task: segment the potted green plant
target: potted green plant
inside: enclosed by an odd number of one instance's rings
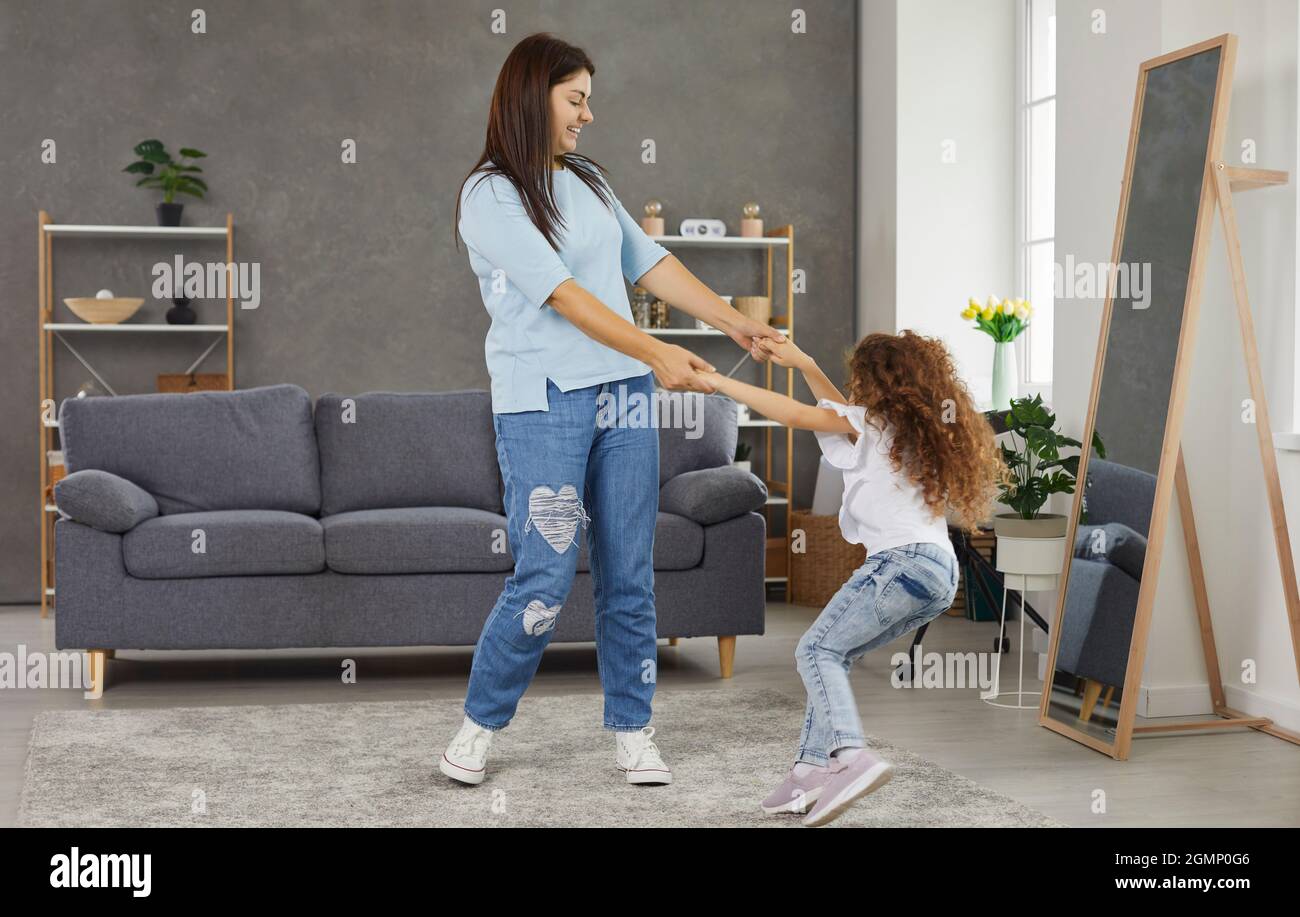
[[[998,539],[998,568],[1007,572],[1031,574],[1060,573],[1068,520],[1066,515],[1040,512],[1052,493],[1074,493],[1080,456],[1062,454],[1066,448],[1081,449],[1081,442],[1057,432],[1057,421],[1053,412],[1043,405],[1041,395],[1012,399],[1005,421],[1011,442],[1001,444],[1001,455],[1010,472],[1011,481],[999,483],[998,501],[1015,511],[994,516],[994,529]],[[1094,429],[1092,447],[1098,457],[1105,458],[1105,447],[1100,437]],[[1037,539],[1045,540],[1042,544],[1025,543]]]
[[[204,152],[191,148],[180,148],[181,161],[175,161],[160,140],[145,140],[135,146],[133,151],[140,158],[126,167],[123,171],[144,176],[136,182],[136,187],[154,187],[163,189],[165,199],[155,206],[159,226],[180,226],[183,204],[173,202],[176,194],[187,194],[202,199],[208,188],[203,179],[197,177],[203,170],[191,161],[207,157]]]
[[[748,443],[738,442],[734,461],[733,465],[747,472],[751,472],[751,461],[749,460],[751,453],[751,447]]]

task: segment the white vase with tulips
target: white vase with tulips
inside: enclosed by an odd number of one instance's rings
[[[963,319],[975,322],[974,328],[991,336],[995,342],[992,379],[992,410],[1009,410],[1011,399],[1016,396],[1018,374],[1013,342],[1029,324],[1032,308],[1030,303],[1023,299],[1000,299],[991,295],[983,306],[973,296],[960,314]]]

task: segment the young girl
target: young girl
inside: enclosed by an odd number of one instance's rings
[[[844,538],[866,548],[866,562],[851,575],[798,643],[795,659],[807,692],[807,706],[795,764],[780,786],[760,804],[765,812],[806,812],[805,826],[825,825],[892,777],[893,766],[868,750],[847,673],[855,659],[923,625],[951,607],[959,573],[944,514],[948,508],[967,529],[985,518],[1003,468],[991,428],[956,375],[951,356],[940,341],[906,330],[897,335],[878,333],[863,338],[850,357],[849,397],[845,398],[813,361],[791,341],[759,343],[775,363],[800,370],[818,402],[816,407],[714,373],[700,373],[715,389],[792,428],[814,430],[825,458],[843,472],[845,489],[839,519]]]

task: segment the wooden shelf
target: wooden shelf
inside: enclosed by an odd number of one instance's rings
[[[725,336],[723,331],[712,328],[702,329],[677,327],[679,328],[647,328],[641,329],[653,336]]]
[[[175,325],[163,323],[136,323],[96,324],[76,322],[72,323],[44,323],[43,328],[48,331],[79,332],[224,332],[228,331],[229,326],[225,324],[207,324]]]
[[[228,231],[226,227],[168,227],[140,225],[46,224],[42,227],[47,235],[68,238],[122,238],[145,239],[225,239]]]
[[[650,239],[666,247],[754,249],[759,250],[788,247],[792,241],[786,236],[765,237],[746,237],[734,236],[712,237],[693,237],[677,235],[650,236]]]

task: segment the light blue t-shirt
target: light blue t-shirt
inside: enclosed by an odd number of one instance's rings
[[[532,222],[515,187],[505,176],[473,174],[461,189],[461,215],[458,228],[468,247],[470,265],[479,280],[482,299],[492,319],[484,347],[491,380],[492,409],[496,414],[548,409],[547,378],[564,391],[650,373],[650,366],[590,338],[545,302],[562,282],[571,278],[615,313],[632,321],[624,279],[633,284],[669,252],[645,233],[609,189],[615,207],[612,212],[570,168],[552,171],[556,203],[563,217],[558,254]]]

